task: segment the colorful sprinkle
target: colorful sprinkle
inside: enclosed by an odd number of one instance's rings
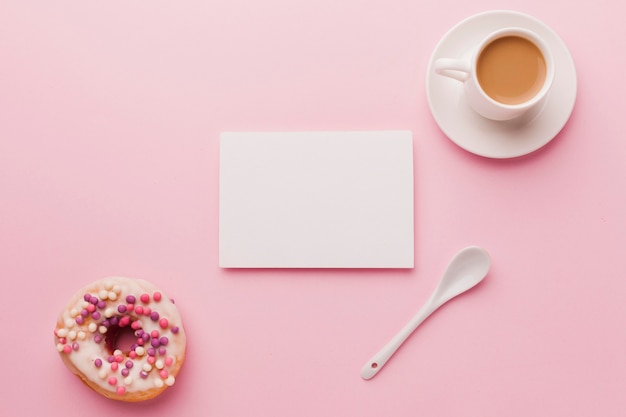
[[[162,295],[161,293],[157,291],[158,292],[154,292],[153,297],[154,300],[158,302],[162,299]]]
[[[144,303],[148,303],[150,300],[150,296],[147,294],[145,293],[140,296],[140,300]]]
[[[113,386],[117,384],[117,378],[115,377],[110,377],[108,380],[108,384]]]
[[[128,295],[125,299],[127,303],[132,304],[134,304],[136,301],[136,297],[132,295]]]
[[[123,386],[118,386],[116,389],[117,394],[120,395],[124,395],[126,391],[126,388]]]
[[[161,318],[159,322],[159,326],[163,329],[166,329],[168,327],[169,323],[168,319],[166,318]]]
[[[98,359],[95,359],[94,364],[97,368],[100,368],[101,367],[103,363],[101,359],[100,358],[96,358]]]

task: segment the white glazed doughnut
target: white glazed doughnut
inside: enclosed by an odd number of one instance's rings
[[[59,315],[54,335],[56,348],[67,367],[91,388],[105,397],[121,401],[136,402],[154,398],[174,383],[185,358],[186,338],[180,315],[174,303],[150,283],[145,280],[116,277],[110,277],[90,284],[77,293]],[[121,335],[135,343],[123,350],[117,345]]]

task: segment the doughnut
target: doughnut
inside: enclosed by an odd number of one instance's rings
[[[110,399],[129,402],[136,402],[152,399],[174,384],[185,358],[186,348],[186,337],[180,314],[174,303],[152,284],[144,280],[119,277],[110,277],[92,283],[75,294],[58,316],[54,336],[56,349],[66,366],[88,386],[98,393]]]

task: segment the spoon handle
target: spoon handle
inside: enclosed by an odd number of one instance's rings
[[[366,380],[374,377],[403,343],[427,317],[435,311],[441,304],[435,303],[432,296],[422,307],[412,319],[375,355],[364,365],[361,371],[361,377]]]

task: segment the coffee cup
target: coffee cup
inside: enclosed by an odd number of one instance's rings
[[[553,57],[545,41],[533,32],[522,28],[506,28],[494,32],[487,36],[476,46],[469,60],[456,58],[441,58],[436,61],[434,66],[436,73],[463,82],[465,94],[470,105],[477,113],[489,119],[501,121],[514,119],[533,109],[537,109],[541,107],[553,82],[555,70]]]

